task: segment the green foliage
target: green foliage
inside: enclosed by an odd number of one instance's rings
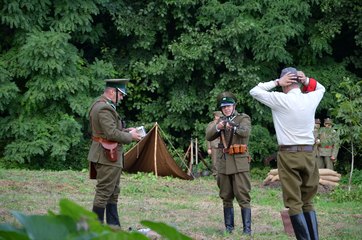
[[[0,224],[0,239],[16,239],[20,240],[35,239],[40,240],[53,239],[57,240],[70,239],[121,239],[119,240],[125,239],[130,240],[135,239],[148,239],[145,235],[135,232],[114,231],[109,226],[101,224],[94,213],[87,210],[67,199],[62,199],[59,204],[60,206],[60,213],[58,214],[50,212],[48,215],[32,215],[28,216],[16,211],[12,212],[13,216],[18,220],[21,225],[19,228],[9,224]],[[161,222],[141,221],[141,223],[158,233],[166,239],[174,239],[185,240],[192,239],[176,230],[176,229]]]
[[[359,185],[351,191],[348,191],[345,187],[343,188],[337,187],[339,188],[334,189],[334,190],[331,194],[331,198],[335,201],[339,203],[346,202],[362,202],[362,186],[361,184]]]
[[[362,170],[354,169],[353,171],[353,175],[352,184],[355,185],[362,185]],[[348,173],[347,175],[343,175],[343,177],[342,177],[340,182],[343,184],[347,184],[348,182],[348,176],[349,178]]]
[[[356,142],[358,148],[358,143],[362,138],[362,121],[361,123],[362,115],[362,81],[353,81],[353,79],[348,78],[344,78],[344,81],[340,83],[338,92],[334,92],[338,105],[334,106],[333,112],[337,119],[342,123],[338,127],[339,133],[342,138],[343,142],[351,143]]]
[[[350,78],[361,73],[362,66],[361,53],[361,8],[358,0],[344,1],[329,0],[307,1],[292,0],[203,1],[123,1],[87,0],[76,2],[67,0],[62,2],[32,0],[26,1],[4,1],[0,14],[0,39],[0,140],[3,144],[0,148],[0,159],[9,166],[15,163],[30,164],[37,167],[74,168],[68,164],[72,161],[82,167],[86,152],[85,143],[89,138],[87,113],[92,100],[102,92],[104,78],[115,77],[131,77],[128,87],[130,93],[120,107],[121,114],[129,124],[147,124],[158,122],[175,146],[172,155],[177,156],[187,148],[190,138],[204,139],[205,124],[212,120],[210,115],[216,108],[216,95],[225,90],[234,92],[238,99],[237,110],[252,116],[252,126],[264,126],[263,130],[256,127],[253,131],[259,138],[251,136],[251,149],[253,156],[258,162],[273,152],[273,130],[270,110],[253,100],[248,91],[259,82],[275,79],[281,67],[293,65],[325,84],[327,90],[316,115],[326,116],[335,104],[334,91],[339,92],[338,84],[343,77]],[[353,47],[345,49],[346,44]]]
[[[277,151],[277,144],[276,139],[271,136],[266,128],[260,125],[256,125],[252,126],[252,133],[249,142],[249,150],[251,154],[253,160],[260,166],[264,159],[273,154]]]
[[[253,180],[256,180],[263,181],[268,174],[270,170],[270,168],[268,167],[261,168],[259,167],[255,167],[251,168],[251,176]]]

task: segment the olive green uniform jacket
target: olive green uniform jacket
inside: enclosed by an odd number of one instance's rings
[[[320,144],[318,150],[320,156],[332,156],[336,158],[337,158],[338,153],[339,149],[339,137],[337,133],[334,129],[325,127],[321,127],[319,131]]]
[[[120,167],[123,168],[123,144],[129,144],[132,140],[132,135],[129,133],[123,130],[122,122],[120,117],[116,111],[105,97],[101,95],[93,104],[89,115],[90,117],[90,121],[92,132],[92,136],[96,137],[100,137],[108,140],[118,142],[118,160],[115,162],[110,162],[107,158],[101,143],[93,140],[90,148],[88,156],[88,160],[91,162]]]
[[[227,153],[223,153],[223,147],[221,140],[221,145],[218,149],[218,156],[217,163],[218,169],[217,184],[219,188],[219,195],[223,202],[223,208],[233,208],[233,199],[236,198],[238,203],[241,208],[250,208],[250,203],[251,199],[250,194],[251,189],[250,176],[250,157],[248,152],[241,154],[235,154],[231,155]],[[235,117],[232,121],[238,125],[235,130],[236,131],[224,130],[217,132],[215,123],[210,124],[206,130],[206,138],[208,141],[212,141],[217,138],[220,138],[221,133],[224,131],[225,138],[225,142],[228,146],[231,138],[230,145],[237,144],[248,144],[251,128],[251,121],[249,116],[245,114],[240,114],[235,111]]]
[[[240,172],[250,171],[250,167],[249,158],[250,158],[249,153],[229,155],[222,152],[222,148],[220,148],[218,152],[218,172],[226,175],[233,174]],[[231,131],[225,131],[225,139],[227,145],[233,133],[231,145],[236,144],[248,144],[250,135],[251,127],[251,121],[249,116],[243,113],[241,114],[235,112],[236,117],[232,120],[239,125],[234,133]],[[217,123],[210,123],[206,130],[206,138],[208,141],[212,141],[217,138],[220,138],[221,130],[219,133],[216,129]]]

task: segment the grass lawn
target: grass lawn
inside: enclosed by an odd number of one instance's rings
[[[140,224],[141,220],[161,221],[173,226],[183,233],[197,240],[205,239],[249,239],[241,234],[242,230],[240,208],[234,201],[236,231],[230,235],[224,235],[223,214],[222,203],[218,196],[218,191],[215,180],[211,177],[205,177],[190,181],[182,180],[168,177],[158,178],[151,174],[126,174],[121,175],[121,195],[119,201],[119,209],[121,225],[123,230],[145,228]],[[89,180],[87,172],[71,171],[43,171],[9,170],[0,169],[0,223],[16,223],[9,210],[15,210],[28,214],[47,214],[47,210],[58,211],[59,200],[63,198],[69,199],[90,210],[94,196],[95,180]],[[319,225],[320,239],[362,239],[362,202],[344,202],[340,203],[333,201],[329,193],[319,193],[315,199],[315,204]],[[262,186],[262,180],[253,179],[252,186],[252,223],[253,239],[294,239],[285,234],[279,212],[284,209],[282,201],[280,188],[271,188]]]

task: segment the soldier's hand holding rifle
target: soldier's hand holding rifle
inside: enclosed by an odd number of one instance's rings
[[[230,130],[238,126],[237,124],[231,121],[226,118],[220,118],[220,120],[217,125],[218,126],[216,126],[218,130]]]

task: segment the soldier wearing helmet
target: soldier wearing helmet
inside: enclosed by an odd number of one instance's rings
[[[230,92],[223,92],[218,95],[217,100],[218,106],[223,115],[218,122],[209,124],[206,130],[206,139],[209,141],[219,138],[220,142],[218,150],[218,169],[217,182],[219,189],[219,195],[223,202],[224,220],[226,231],[230,233],[234,230],[234,215],[233,200],[236,199],[241,209],[241,213],[243,225],[243,233],[251,235],[251,211],[250,202],[251,198],[249,193],[251,189],[250,178],[250,156],[248,150],[248,144],[251,128],[251,120],[249,116],[243,113],[238,113],[236,109],[236,97]]]
[[[329,169],[334,170],[334,164],[336,161],[337,156],[339,149],[339,138],[337,133],[332,127],[333,122],[330,118],[326,118],[325,120],[324,118],[324,127],[321,128],[319,132],[320,139],[320,143],[318,149],[320,156],[319,168],[325,168]]]

